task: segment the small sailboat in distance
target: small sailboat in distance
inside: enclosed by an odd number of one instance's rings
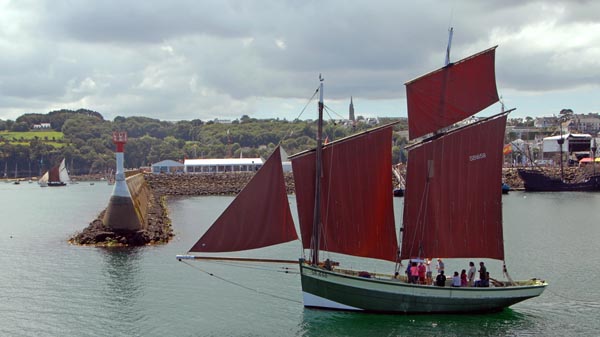
[[[59,165],[52,167],[49,171],[45,172],[38,182],[41,187],[48,187],[65,186],[70,180],[69,174],[68,174],[65,163],[65,159],[63,158]]]

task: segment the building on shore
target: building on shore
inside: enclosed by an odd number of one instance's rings
[[[183,173],[184,171],[184,164],[180,162],[172,160],[164,160],[159,162],[158,162],[151,165],[151,171],[153,174],[168,173],[172,174],[175,173]]]
[[[257,171],[263,164],[263,160],[260,158],[227,158],[223,159],[186,159],[184,162],[184,169],[186,173],[214,173],[237,172],[248,172]]]

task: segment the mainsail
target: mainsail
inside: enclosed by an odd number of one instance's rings
[[[498,97],[496,85],[494,64],[496,46],[455,63],[451,63],[444,67],[428,74],[406,83],[409,130],[409,138],[414,139],[449,126],[478,112],[498,101]]]
[[[234,200],[203,236],[194,245],[189,252],[230,252],[254,249],[291,241],[298,239],[289,207],[281,161],[280,147],[278,146],[270,157]]]
[[[321,232],[320,249],[349,255],[396,261],[398,247],[395,231],[392,194],[391,157],[392,124],[329,143],[323,147],[321,179],[322,183],[321,198]],[[315,200],[315,150],[291,157],[295,183],[297,206],[303,245],[305,249],[310,248]]]
[[[402,260],[413,257],[436,256],[450,258],[483,257],[503,260],[504,256],[502,226],[501,183],[502,149],[507,115],[503,114],[478,123],[473,124],[420,144],[408,150],[407,185],[405,193],[402,250]]]

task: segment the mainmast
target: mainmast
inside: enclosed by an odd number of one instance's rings
[[[449,30],[449,37],[448,41],[446,54],[445,65],[446,67],[450,62],[450,53],[452,40],[453,34],[453,28],[452,26]]]
[[[313,220],[313,230],[311,243],[312,249],[311,256],[312,264],[317,265],[319,261],[319,248],[320,242],[321,220],[321,190],[322,158],[322,124],[324,103],[323,102],[323,83],[324,79],[319,75],[320,86],[319,87],[319,95],[317,131],[316,163],[315,180],[315,198]]]
[[[560,131],[560,137],[558,141],[557,141],[560,147],[560,165],[561,177],[561,181],[564,181],[564,177],[563,158],[563,146],[565,139],[564,141],[562,130],[562,117],[559,121]]]

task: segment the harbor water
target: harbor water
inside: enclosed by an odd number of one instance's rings
[[[34,183],[23,182],[19,185],[0,182],[0,200],[2,212],[0,227],[0,336],[418,336],[591,336],[600,334],[600,288],[597,284],[600,277],[600,225],[599,221],[600,193],[537,193],[515,192],[503,196],[504,234],[507,265],[513,279],[537,277],[549,281],[549,286],[541,296],[515,305],[499,313],[479,315],[423,315],[401,316],[315,310],[303,308],[298,269],[296,264],[221,263],[198,261],[176,261],[175,256],[186,252],[229,204],[233,197],[195,197],[170,199],[168,203],[175,236],[170,244],[137,248],[104,248],[72,246],[66,242],[70,236],[86,227],[107,205],[113,186],[100,182],[43,188]],[[297,260],[303,253],[298,241],[274,247],[233,255]],[[393,273],[393,264],[377,261],[366,261],[340,256],[331,256],[344,266]],[[485,260],[492,277],[501,278],[501,262]],[[447,260],[446,271],[466,269],[468,261]],[[402,211],[402,198],[395,198],[396,215],[399,225]],[[289,199],[294,213],[295,199],[291,195]]]

